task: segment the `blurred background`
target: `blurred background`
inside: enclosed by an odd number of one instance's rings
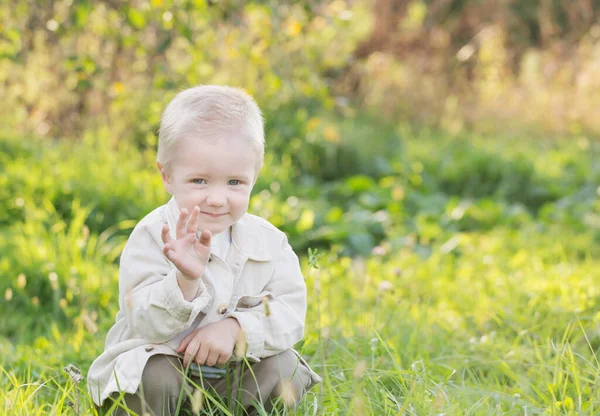
[[[490,287],[501,277],[514,278],[504,267],[531,270],[533,282],[519,297],[507,292],[506,303],[546,305],[549,311],[563,304],[566,317],[574,310],[594,312],[599,296],[587,271],[550,289],[542,275],[553,275],[534,260],[585,262],[600,254],[600,116],[600,2],[596,0],[363,0],[309,1],[169,0],[123,1],[62,0],[34,1],[3,0],[0,4],[0,267],[0,334],[4,336],[5,365],[14,365],[33,350],[48,355],[57,341],[69,351],[55,360],[69,359],[85,367],[101,349],[104,336],[116,313],[118,255],[136,221],[167,199],[154,163],[160,112],[179,90],[198,84],[226,84],[245,88],[259,102],[266,120],[267,160],[252,198],[250,211],[263,216],[286,232],[307,269],[307,248],[318,249],[332,280],[311,290],[339,289],[330,300],[308,311],[312,323],[323,306],[342,313],[344,302],[356,296],[332,281],[342,277],[373,286],[373,299],[364,298],[366,311],[381,291],[392,291],[394,305],[402,297],[435,309],[455,333],[470,313],[477,315],[474,332],[485,333],[486,318],[471,301],[488,293],[474,281],[463,282],[464,293],[454,287],[459,260],[489,270],[500,260]],[[407,279],[411,267],[430,261],[439,283]],[[360,319],[350,313],[340,333],[349,334]],[[84,348],[82,339],[97,339]]]
[[[79,139],[91,131],[109,130],[112,145],[126,138],[139,146],[154,146],[159,111],[178,89],[201,83],[224,83],[242,86],[258,97],[275,130],[277,113],[304,109],[308,118],[320,111],[352,117],[365,111],[398,122],[429,126],[456,134],[465,129],[481,132],[522,132],[524,128],[546,133],[588,134],[600,128],[592,112],[598,101],[598,3],[592,0],[489,1],[422,0],[252,2],[236,1],[70,1],[6,1],[2,5],[2,37],[1,42],[4,124],[13,131],[49,138]],[[326,138],[335,138],[332,129]]]

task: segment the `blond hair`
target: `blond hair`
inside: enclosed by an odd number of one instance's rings
[[[187,89],[177,94],[164,110],[160,122],[157,157],[157,161],[165,167],[169,165],[173,149],[178,140],[185,136],[192,134],[197,135],[201,138],[219,139],[225,135],[233,133],[241,139],[248,140],[257,153],[258,157],[259,169],[262,165],[264,158],[264,122],[260,109],[252,97],[243,90],[238,88],[214,85],[203,85]]]

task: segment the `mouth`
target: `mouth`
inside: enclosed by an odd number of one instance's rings
[[[223,216],[227,214],[223,213],[218,213],[202,212],[202,214],[208,216],[212,218],[218,218]]]

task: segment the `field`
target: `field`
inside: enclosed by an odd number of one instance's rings
[[[259,1],[217,0],[57,1],[0,1],[0,353],[0,415],[95,415],[83,377],[100,351],[117,312],[119,255],[135,223],[168,198],[155,167],[157,132],[162,110],[180,89],[199,84],[226,84],[244,88],[257,99],[266,119],[266,162],[252,195],[249,212],[261,215],[286,232],[301,261],[307,284],[309,305],[305,337],[297,348],[324,379],[295,412],[300,415],[600,415],[600,330],[600,126],[598,117],[600,77],[600,3],[592,1],[335,0]]]
[[[287,232],[302,260],[309,296],[306,336],[298,348],[325,381],[308,394],[296,414],[401,415],[552,415],[599,414],[600,408],[599,365],[596,354],[600,344],[599,320],[600,146],[586,138],[563,140],[466,136],[456,137],[359,120],[364,130],[386,138],[390,151],[371,150],[377,143],[354,141],[354,153],[345,153],[344,160],[355,156],[351,166],[335,175],[325,170],[301,170],[303,156],[290,151],[267,154],[267,164],[255,189],[250,211],[264,216]],[[0,141],[0,290],[4,299],[0,304],[0,413],[5,415],[94,414],[84,383],[63,370],[71,364],[85,372],[100,351],[117,309],[117,272],[119,251],[136,221],[167,198],[153,165],[154,152],[123,144],[116,152],[94,137],[78,143],[45,141],[5,135]],[[333,157],[317,147],[309,149],[311,159]],[[355,128],[340,123],[339,130]]]

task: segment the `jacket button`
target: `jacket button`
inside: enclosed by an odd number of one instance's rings
[[[227,305],[223,303],[224,304],[220,304],[217,310],[219,314],[223,315],[224,314],[227,312]]]
[[[153,346],[149,346],[145,348],[146,353],[147,352],[150,352],[154,350],[154,347]]]

